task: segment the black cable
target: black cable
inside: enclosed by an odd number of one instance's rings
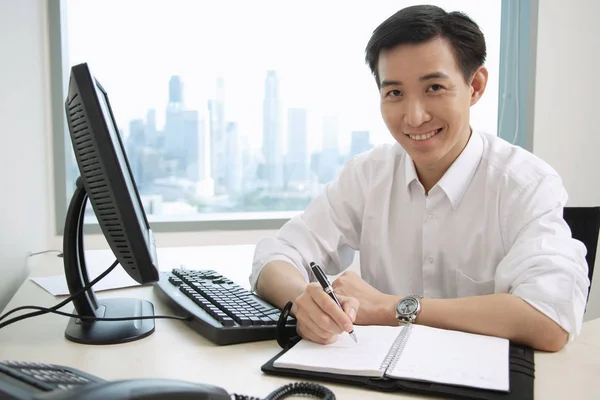
[[[232,398],[235,400],[262,400],[258,397],[257,397],[242,395],[233,393],[233,394],[230,395],[234,397]]]
[[[83,316],[76,314],[63,312],[48,308],[36,306],[23,306],[19,309],[32,309],[42,311],[45,313],[50,313],[57,314],[63,316],[72,317],[77,318],[83,321],[93,322],[96,321],[125,321],[134,320],[157,319],[170,319],[181,320],[186,321],[191,320],[191,317],[169,316],[156,315],[152,316],[130,317],[107,318],[91,316]],[[17,317],[0,324],[0,329],[15,322],[18,322]]]
[[[115,260],[107,270],[102,273],[96,278],[77,292],[71,295],[61,302],[52,307],[48,308],[51,310],[57,310],[70,302],[75,298],[87,291],[95,284],[106,276],[115,269],[118,264],[118,260]],[[29,313],[15,318],[13,319],[19,318],[15,322],[24,319],[48,313],[47,311],[37,311],[39,312]],[[1,321],[10,315],[25,308],[21,307],[18,307],[0,316],[0,321]],[[0,324],[0,328],[1,327],[6,325]],[[8,321],[12,321],[12,319]]]
[[[42,251],[31,253],[28,254],[28,257],[54,252],[58,253],[57,256],[57,257],[61,257],[63,256],[63,252],[59,250],[44,250],[46,251]]]
[[[110,318],[104,318],[92,316],[82,316],[75,314],[56,311],[73,300],[73,299],[87,291],[99,281],[111,272],[118,264],[118,260],[115,260],[111,266],[105,271],[87,285],[61,302],[50,308],[35,306],[20,306],[0,316],[0,321],[1,321],[10,315],[18,311],[29,309],[33,309],[37,311],[21,315],[10,319],[0,324],[0,329],[4,327],[25,319],[50,313],[77,318],[86,321],[125,321],[132,320],[155,319],[173,319],[186,321],[191,320],[191,317],[169,316],[154,316],[132,317]]]
[[[264,400],[277,400],[298,394],[312,396],[325,400],[335,400],[335,396],[333,392],[326,387],[319,384],[306,382],[297,382],[288,384],[277,389],[268,395]]]
[[[288,397],[298,395],[315,397],[324,400],[336,400],[335,394],[331,390],[324,386],[319,384],[307,382],[294,382],[281,387],[273,391],[266,397],[262,400],[278,400]],[[261,400],[260,398],[237,394],[233,394],[234,400]]]

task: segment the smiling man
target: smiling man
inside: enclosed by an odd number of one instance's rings
[[[366,48],[366,60],[374,75],[380,94],[381,114],[396,144],[379,146],[350,160],[341,172],[305,210],[284,225],[275,238],[264,239],[257,245],[250,282],[259,295],[280,307],[293,300],[292,312],[297,318],[299,335],[318,343],[332,343],[342,331],[350,332],[353,323],[390,325],[412,323],[502,337],[545,351],[557,351],[580,333],[589,285],[584,245],[573,238],[561,214],[567,198],[560,176],[547,164],[530,153],[495,136],[473,130],[470,125],[470,110],[485,93],[488,73],[484,65],[486,53],[485,39],[476,23],[460,12],[448,13],[434,5],[403,8],[376,28]],[[308,268],[311,261],[321,264],[329,275],[341,274],[351,264],[355,251],[359,249],[361,275],[345,271],[333,284],[344,310],[340,309],[321,288]]]

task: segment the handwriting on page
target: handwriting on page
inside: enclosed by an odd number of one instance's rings
[[[302,340],[291,349],[280,357],[273,366],[305,370],[364,376],[380,377],[383,373],[380,368],[391,347],[402,328],[395,327],[354,326],[359,341],[355,344],[347,333],[342,333],[334,344],[322,345],[306,340]]]
[[[415,325],[409,340],[400,357],[393,371],[388,371],[388,375],[400,378],[412,379],[498,390],[509,390],[509,340],[499,338],[438,329]]]

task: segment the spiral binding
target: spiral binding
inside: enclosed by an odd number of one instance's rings
[[[380,366],[380,370],[385,373],[389,369],[393,369],[397,363],[405,347],[411,333],[413,325],[411,324],[406,324],[395,340],[391,348],[386,357]]]

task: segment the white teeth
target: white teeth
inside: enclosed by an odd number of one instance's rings
[[[409,135],[409,136],[411,139],[419,141],[426,140],[434,136],[438,131],[439,130],[435,130],[425,134],[417,135]]]

